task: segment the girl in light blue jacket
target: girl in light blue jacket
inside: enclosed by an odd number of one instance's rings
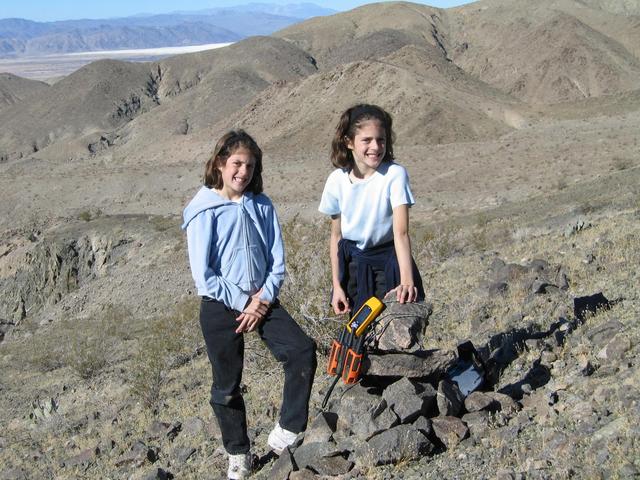
[[[277,297],[285,274],[284,251],[279,223],[273,204],[262,192],[262,152],[254,140],[243,130],[229,132],[220,139],[205,167],[204,184],[184,210],[183,215],[187,236],[190,267],[198,293],[201,297],[200,322],[213,372],[213,383],[210,402],[220,426],[224,446],[229,455],[228,479],[246,478],[251,468],[250,443],[247,434],[246,411],[240,388],[244,356],[244,335],[256,330],[276,358],[284,366],[285,380],[279,421],[268,437],[269,446],[278,454],[295,441],[297,434],[306,428],[310,393],[316,365],[315,344],[303,331],[280,304]]]

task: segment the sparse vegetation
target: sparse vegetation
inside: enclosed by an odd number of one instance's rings
[[[425,257],[436,263],[444,261],[460,251],[459,236],[460,230],[458,226],[452,223],[442,223],[435,226],[427,228],[422,235],[414,245],[414,255],[420,258]]]
[[[612,160],[613,168],[620,171],[626,170],[633,167],[634,162],[631,158],[625,157],[614,156]]]
[[[286,247],[286,265],[287,273],[286,280],[280,295],[280,299],[291,315],[302,325],[305,330],[322,344],[327,344],[328,339],[333,335],[336,324],[330,320],[332,313],[330,305],[331,272],[328,260],[329,226],[326,221],[305,222],[297,215],[282,225],[283,240]]]
[[[146,319],[142,332],[137,341],[138,346],[127,378],[131,393],[142,401],[145,406],[152,410],[156,410],[161,399],[160,392],[169,370],[179,367],[190,361],[203,351],[203,343],[198,322],[199,310],[199,297],[190,297],[177,304],[173,313],[169,315]]]
[[[99,374],[106,368],[118,360],[117,347],[119,343],[130,338],[131,333],[126,327],[130,319],[130,313],[124,308],[112,305],[106,305],[99,311],[87,318],[78,317],[73,319],[65,320],[58,324],[52,326],[45,332],[36,332],[25,345],[26,351],[20,353],[24,360],[39,370],[44,371],[49,371],[64,367],[68,367],[81,378],[87,380]]]
[[[81,211],[77,216],[78,219],[83,221],[88,222],[97,218],[103,215],[103,213],[101,209],[97,208],[91,208],[93,209],[89,209]]]

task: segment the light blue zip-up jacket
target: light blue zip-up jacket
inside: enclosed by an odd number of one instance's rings
[[[285,276],[284,251],[280,228],[274,206],[266,195],[246,192],[238,203],[228,200],[203,185],[184,210],[182,227],[187,233],[189,259],[191,270],[199,295],[213,298],[238,311],[243,311],[250,297],[262,288],[261,299],[272,302],[276,299]]]

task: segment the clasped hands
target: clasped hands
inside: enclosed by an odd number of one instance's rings
[[[418,297],[418,288],[414,285],[401,284],[388,292],[387,294],[391,292],[396,292],[396,300],[400,303],[411,303],[416,301]],[[346,295],[343,289],[339,287],[334,287],[333,292],[332,300],[331,304],[335,313],[339,315],[350,312],[349,303]]]
[[[260,294],[262,293],[262,289],[251,296],[249,302],[243,311],[236,319],[239,324],[235,331],[237,333],[251,332],[255,330],[268,312],[270,306],[270,302],[260,299]]]

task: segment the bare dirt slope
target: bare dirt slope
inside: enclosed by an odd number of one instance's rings
[[[283,29],[274,35],[292,42],[310,53],[317,61],[320,69],[329,68],[337,64],[369,58],[380,58],[406,45],[429,46],[439,47],[443,40],[441,36],[442,26],[442,11],[427,6],[403,2],[387,2],[358,8],[348,12],[328,17],[320,17]]]
[[[43,82],[25,79],[9,73],[0,73],[0,110],[26,99],[40,91],[45,90],[49,87],[47,84]]]
[[[403,145],[413,145],[427,143],[447,143],[497,137],[525,124],[528,108],[523,104],[468,77],[461,71],[447,62],[431,48],[407,46],[380,59],[347,63],[306,78],[294,85],[278,85],[266,90],[232,120],[234,124],[245,125],[275,148],[282,151],[294,149],[307,153],[326,148],[326,138],[330,138],[340,113],[353,104],[360,102],[378,103],[391,112],[397,120],[396,132]]]
[[[157,94],[153,74],[148,65],[108,60],[103,60],[89,64],[53,85],[0,112],[0,122],[5,126],[0,134],[0,156],[7,158],[21,157],[38,151],[59,141],[73,141],[99,131],[110,131],[155,106]]]
[[[623,16],[592,8],[573,0],[556,0],[549,2],[538,2],[490,0],[471,4],[448,12],[450,29],[451,57],[460,67],[484,81],[531,103],[553,103],[637,89],[640,69],[639,51],[640,39],[633,16]]]
[[[135,147],[136,152],[145,153],[150,144],[159,144],[166,148],[173,134],[185,134],[194,129],[206,130],[211,124],[241,107],[262,89],[277,81],[301,77],[316,71],[308,54],[279,39],[266,37],[254,37],[225,48],[173,57],[157,63],[133,63],[108,60],[95,62],[75,72],[54,85],[44,94],[32,96],[21,103],[0,113],[0,121],[6,122],[8,128],[2,132],[2,145],[0,152],[7,158],[19,157],[51,145],[49,157],[66,159],[70,156],[81,157],[118,143],[124,144],[129,134],[128,123],[138,117],[143,117],[146,130]],[[142,114],[154,109],[154,114],[146,117]]]

